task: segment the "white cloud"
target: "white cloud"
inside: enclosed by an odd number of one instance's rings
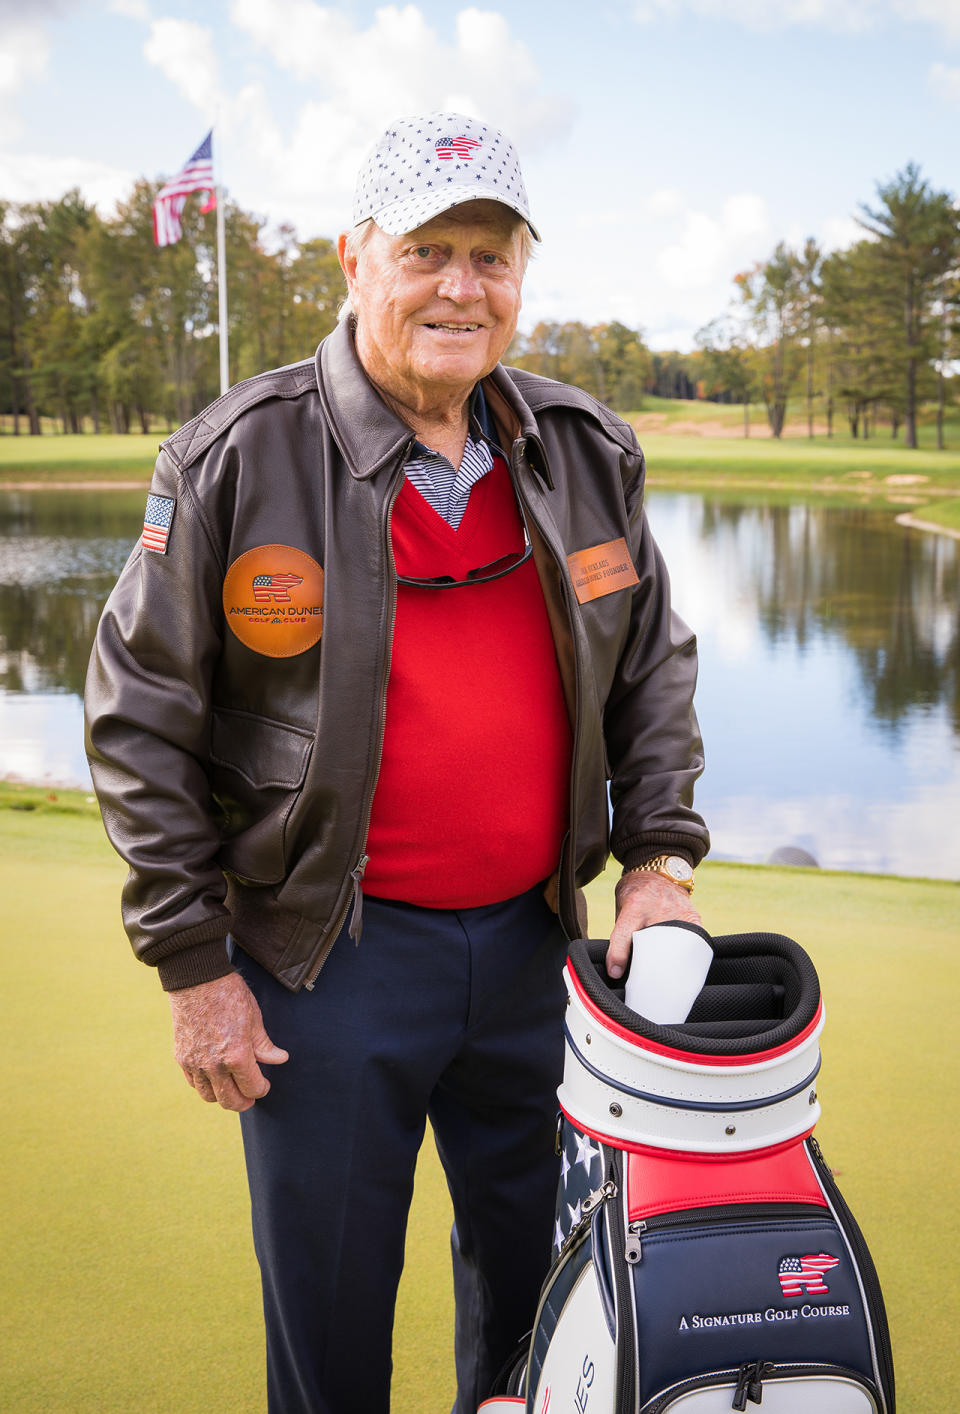
[[[43,155],[2,153],[0,157],[0,191],[8,201],[23,203],[57,199],[73,187],[79,188],[86,200],[95,205],[105,217],[112,213],[118,200],[128,198],[137,174],[94,160],[69,157],[52,157]]]
[[[8,140],[18,135],[22,127],[14,106],[17,95],[29,82],[43,76],[49,57],[49,43],[43,30],[33,22],[15,21],[11,23],[0,23],[0,140]]]
[[[371,142],[382,125],[398,114],[459,107],[503,125],[514,139],[526,146],[544,143],[570,120],[569,104],[543,92],[541,75],[529,50],[512,35],[507,19],[497,12],[468,8],[457,13],[453,41],[448,41],[432,28],[417,5],[388,5],[376,11],[372,23],[363,30],[341,11],[315,4],[315,0],[233,0],[230,19],[297,80],[321,82],[329,105],[348,115]]]
[[[950,103],[960,104],[960,67],[951,67],[941,62],[935,62],[930,68],[928,75],[928,83],[931,89],[941,98]]]
[[[215,113],[220,96],[219,70],[212,31],[190,21],[168,18],[162,18],[151,23],[149,37],[144,45],[144,54],[149,63],[160,69],[186,99],[212,119]]]
[[[729,196],[724,202],[718,215],[714,215],[698,210],[688,209],[683,218],[683,228],[678,239],[661,249],[657,258],[657,267],[666,284],[678,290],[704,288],[756,259],[770,237],[771,224],[765,198],[752,192]]]

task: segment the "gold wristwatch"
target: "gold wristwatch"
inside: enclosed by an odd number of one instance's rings
[[[660,855],[628,870],[627,874],[642,872],[652,872],[658,874],[684,889],[688,894],[692,893],[694,886],[694,871],[691,865],[681,857],[673,855]]]

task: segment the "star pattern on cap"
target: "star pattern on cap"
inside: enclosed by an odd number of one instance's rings
[[[488,199],[507,205],[527,222],[536,239],[540,239],[530,222],[528,199],[516,152],[504,134],[474,118],[458,113],[433,113],[424,116],[398,119],[383,135],[361,167],[355,188],[354,225],[372,217],[388,235],[403,235],[453,206],[467,200]]]

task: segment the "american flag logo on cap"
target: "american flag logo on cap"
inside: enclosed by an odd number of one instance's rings
[[[144,549],[163,554],[167,552],[167,545],[175,509],[175,499],[152,494],[148,495],[141,540],[141,544]]]
[[[478,140],[463,135],[455,137],[444,137],[437,141],[435,148],[438,158],[447,159],[458,157],[464,160],[472,160],[474,149],[480,148],[481,144]]]

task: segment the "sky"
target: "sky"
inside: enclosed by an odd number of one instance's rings
[[[767,257],[781,238],[798,247],[810,235],[828,249],[843,248],[863,234],[854,221],[862,203],[876,203],[876,188],[914,160],[934,189],[960,194],[960,0],[534,0],[485,8],[434,3],[324,5],[305,0],[0,0],[0,200],[52,200],[74,185],[106,215],[139,177],[164,178],[180,168],[213,124],[217,176],[235,201],[267,222],[266,239],[284,221],[302,238],[335,236],[350,224],[354,178],[361,159],[392,117],[438,109],[470,113],[504,128],[519,149],[534,219],[544,239],[526,275],[521,329],[543,320],[619,321],[641,330],[652,349],[691,349],[697,330],[730,307],[735,275]]]

